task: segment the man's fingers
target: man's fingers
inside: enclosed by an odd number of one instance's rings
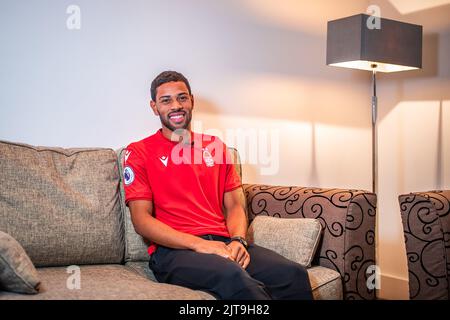
[[[230,246],[226,245],[226,247],[227,249],[230,254],[230,255],[234,261],[237,261],[237,251],[232,249]]]
[[[247,254],[246,250],[241,249],[240,248],[237,256],[236,261],[238,261],[240,265],[242,265],[245,258]]]
[[[245,270],[250,262],[250,256],[251,255],[247,254],[243,263],[242,267],[243,267]]]
[[[232,248],[231,248],[227,245],[225,245],[226,252],[225,254],[226,258],[227,258],[233,261],[236,261],[236,254],[237,253],[233,252]]]
[[[249,255],[245,255],[247,256],[244,256],[242,260],[239,263],[241,267],[245,269],[247,266],[249,262]]]
[[[235,261],[235,259],[228,253],[218,253],[218,255],[226,259],[231,259],[229,260]]]

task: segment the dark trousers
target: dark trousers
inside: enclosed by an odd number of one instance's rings
[[[312,299],[311,287],[306,269],[302,266],[268,249],[252,244],[247,248],[250,255],[250,262],[245,270],[237,263],[214,254],[208,254],[198,253],[191,250],[173,249],[161,246],[152,254],[149,265],[158,281],[204,291],[209,293],[220,299],[235,300],[256,300],[279,299],[298,300]],[[212,235],[206,235],[201,238],[212,240],[228,242],[230,238]]]

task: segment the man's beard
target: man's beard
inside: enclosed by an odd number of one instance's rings
[[[188,111],[183,110],[184,113],[185,111],[185,120],[183,126],[179,127],[177,127],[170,123],[169,115],[165,116],[159,115],[161,123],[166,127],[172,131],[183,129],[185,129],[186,130],[189,126],[191,121],[192,115],[192,113]]]

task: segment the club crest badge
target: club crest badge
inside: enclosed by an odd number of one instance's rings
[[[126,168],[125,166],[123,173],[125,185],[129,185],[134,181],[135,175],[131,167],[127,166]]]
[[[203,151],[203,159],[207,167],[211,167],[214,166],[214,162],[213,158],[211,154],[207,148],[204,148]]]

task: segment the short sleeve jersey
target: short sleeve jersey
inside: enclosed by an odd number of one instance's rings
[[[140,141],[132,143],[125,149],[124,164],[124,184],[126,204],[134,200],[149,200],[153,202],[153,213],[155,218],[168,225],[176,230],[194,235],[212,234],[229,237],[223,210],[223,203],[224,193],[237,189],[241,186],[241,179],[236,171],[229,152],[225,144],[217,137],[191,132],[191,144],[186,144],[172,141],[164,136],[160,128],[156,133]],[[156,249],[156,245],[152,242],[147,253],[152,254]]]

